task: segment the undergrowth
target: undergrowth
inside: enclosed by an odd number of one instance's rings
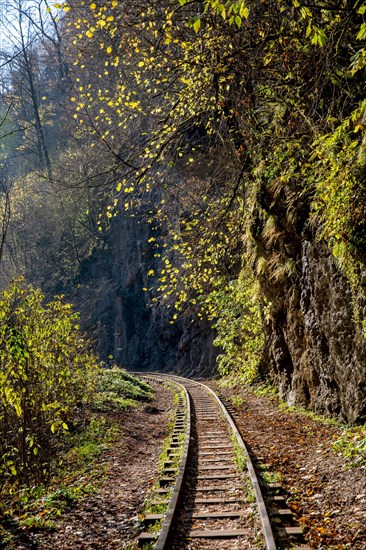
[[[247,391],[261,397],[276,401],[278,409],[290,414],[294,413],[299,414],[307,418],[324,425],[342,429],[341,435],[336,437],[332,445],[333,452],[342,456],[346,459],[348,467],[361,467],[366,468],[366,425],[348,427],[344,425],[340,420],[322,415],[298,406],[289,405],[285,402],[280,400],[277,389],[268,384],[264,384],[248,385],[243,388],[234,377],[225,377],[219,381],[220,387],[224,387],[239,390],[243,392],[243,397],[239,392],[228,398],[235,406],[242,406],[245,402],[245,392]]]
[[[366,425],[348,428],[343,431],[342,436],[335,441],[332,446],[333,451],[338,454],[339,453],[347,459],[349,467],[353,467],[360,466],[366,469]]]
[[[233,444],[234,450],[234,457],[235,455],[234,461],[240,471],[244,471],[247,465],[247,457],[246,457],[243,449],[239,444],[239,443],[235,434],[233,433],[230,437]]]
[[[97,390],[92,404],[94,409],[100,411],[112,411],[125,410],[132,406],[138,401],[149,399],[151,396],[151,389],[149,385],[133,376],[121,369],[115,368],[109,369],[102,369],[97,382]]]
[[[0,549],[18,548],[18,538],[24,530],[57,530],[57,520],[65,509],[86,495],[97,491],[104,477],[107,465],[103,460],[103,453],[123,438],[120,413],[135,405],[141,400],[148,400],[152,398],[151,388],[145,383],[132,376],[125,371],[116,367],[112,369],[99,368],[95,394],[90,403],[81,409],[77,410],[69,429],[60,440],[58,452],[50,468],[53,473],[47,482],[34,486],[28,486],[24,484],[3,484],[0,508],[1,515],[0,524]]]
[[[279,405],[280,409],[290,413],[297,413],[309,418],[315,421],[326,425],[333,426],[340,426],[341,424],[340,420],[322,415],[306,409],[302,407],[294,405],[289,405],[285,402],[281,402]]]
[[[346,460],[349,468],[360,466],[366,469],[366,425],[349,427],[344,425],[339,419],[328,417],[314,412],[298,406],[290,406],[285,402],[279,403],[279,409],[289,413],[296,413],[301,415],[321,424],[338,428],[342,428],[342,435],[336,438],[332,445],[332,451],[336,454],[343,456]]]

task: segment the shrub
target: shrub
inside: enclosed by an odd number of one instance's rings
[[[219,291],[211,295],[213,325],[216,330],[217,334],[214,344],[220,347],[222,352],[217,359],[218,369],[221,374],[232,379],[233,382],[248,384],[252,383],[258,375],[258,368],[263,354],[264,338],[260,298],[258,292],[258,287],[255,283],[249,267],[244,266],[237,280],[231,281],[224,292]]]
[[[79,332],[78,314],[60,296],[45,306],[43,293],[31,286],[26,286],[22,280],[18,280],[0,295],[0,473],[3,483],[26,482],[39,483],[49,475],[51,461],[61,436],[65,432],[77,409],[88,400],[95,384],[96,361],[89,349],[89,344]]]

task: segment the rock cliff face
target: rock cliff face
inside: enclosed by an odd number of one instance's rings
[[[291,404],[303,405],[317,412],[341,417],[350,422],[366,417],[366,341],[359,326],[354,322],[350,285],[340,271],[325,244],[319,244],[303,238],[299,260],[301,266],[300,275],[284,284],[282,293],[278,293],[271,318],[266,327],[268,365],[274,379],[278,385],[282,396]]]
[[[108,240],[104,251],[95,252],[84,264],[80,273],[79,290],[75,298],[77,305],[89,320],[86,330],[94,336],[99,354],[106,359],[110,354],[117,363],[131,370],[153,370],[166,371],[170,370],[196,376],[202,376],[210,374],[214,371],[215,359],[217,352],[213,345],[214,334],[208,325],[198,324],[186,315],[171,325],[168,312],[164,307],[152,303],[150,293],[143,290],[152,286],[152,279],[146,275],[151,270],[158,270],[160,260],[154,256],[156,250],[149,241],[153,235],[152,230],[143,215],[134,217],[122,214],[113,219]]]

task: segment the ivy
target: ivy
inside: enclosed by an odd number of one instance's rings
[[[213,305],[211,313],[213,321],[213,327],[218,331],[214,344],[220,348],[222,352],[218,357],[218,369],[221,374],[245,385],[252,383],[258,377],[264,344],[264,336],[262,322],[262,314],[263,298],[260,298],[260,290],[251,271],[248,267],[243,268],[237,280],[232,280],[226,289],[210,294],[209,299]]]

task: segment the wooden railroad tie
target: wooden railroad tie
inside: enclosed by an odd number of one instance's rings
[[[235,538],[241,536],[247,536],[251,534],[251,529],[244,529],[224,530],[226,529],[218,530],[202,530],[194,529],[189,532],[187,539],[192,538],[218,539],[227,538]]]

